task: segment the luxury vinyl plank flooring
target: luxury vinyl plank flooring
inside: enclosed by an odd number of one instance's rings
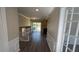
[[[30,36],[30,41],[29,42],[23,41],[18,42],[20,43],[20,52],[50,52],[50,50],[47,43],[46,38],[47,37],[43,35],[39,32],[33,32]]]

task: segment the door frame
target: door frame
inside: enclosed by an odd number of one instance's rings
[[[1,52],[8,52],[9,51],[8,42],[8,35],[7,26],[6,13],[6,8],[2,7],[0,7],[0,37],[1,35],[0,40],[2,43],[0,45],[1,50],[0,51]]]
[[[56,48],[56,52],[62,52],[63,44],[63,37],[64,25],[64,20],[65,22],[64,18],[65,20],[65,15],[66,7],[61,7],[63,8],[60,8],[59,20],[58,33],[57,39],[57,43],[56,46],[57,44]]]

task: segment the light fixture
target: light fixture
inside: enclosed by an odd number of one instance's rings
[[[35,11],[39,11],[39,9],[35,9]]]

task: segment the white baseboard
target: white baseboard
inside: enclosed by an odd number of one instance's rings
[[[19,37],[17,37],[14,39],[9,41],[9,52],[19,52],[20,51],[19,46]]]

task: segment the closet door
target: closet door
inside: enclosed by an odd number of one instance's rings
[[[72,8],[68,7],[70,8],[66,8],[65,18],[64,27],[63,40],[64,40],[63,43],[63,47],[62,51],[65,52],[76,52],[74,51],[78,52],[79,50],[79,8],[74,7],[76,8]]]

